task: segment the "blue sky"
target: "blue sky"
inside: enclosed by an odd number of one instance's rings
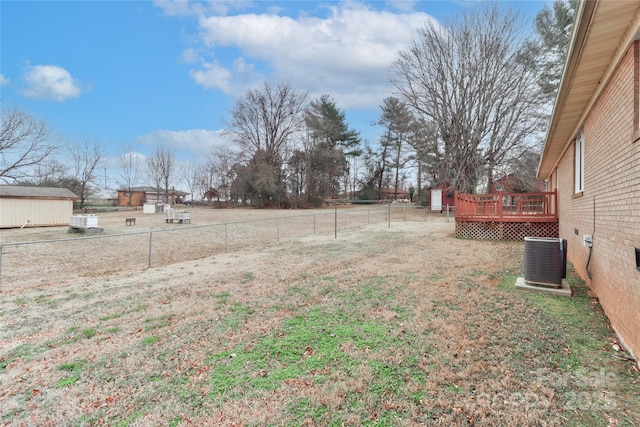
[[[0,6],[0,96],[3,108],[16,107],[45,122],[69,141],[97,140],[106,148],[110,185],[116,185],[117,173],[111,169],[124,144],[145,156],[151,153],[156,144],[173,149],[182,162],[197,162],[207,155],[211,147],[225,142],[221,134],[235,99],[249,87],[284,82],[299,90],[308,91],[310,101],[328,93],[345,113],[350,127],[359,131],[364,139],[374,143],[381,131],[371,124],[376,120],[382,100],[394,92],[388,81],[388,68],[395,58],[395,53],[409,43],[417,27],[432,19],[443,22],[467,8],[477,5],[476,1],[378,1],[372,2],[272,1],[11,1],[1,0]],[[506,7],[516,8],[531,21],[546,2],[539,0],[500,2]]]

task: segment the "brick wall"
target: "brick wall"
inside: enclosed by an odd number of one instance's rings
[[[569,146],[557,166],[557,182],[559,203],[560,237],[568,239],[568,259],[597,295],[614,328],[634,354],[640,357],[640,272],[636,269],[634,247],[640,247],[640,141],[634,142],[638,124],[638,57],[637,41],[626,55],[589,113],[584,123],[585,146],[584,191],[581,195],[574,195],[574,146]],[[584,234],[593,234],[593,251],[590,266],[592,280],[587,277],[586,266],[589,250],[581,245]]]
[[[124,191],[118,191],[118,199],[117,204],[118,206],[142,206],[146,200],[145,193],[142,191],[132,191],[130,199]],[[129,201],[131,204],[129,205]]]

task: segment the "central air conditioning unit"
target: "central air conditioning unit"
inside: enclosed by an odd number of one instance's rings
[[[562,287],[562,279],[566,277],[566,265],[567,243],[566,239],[534,237],[525,237],[524,248],[524,279],[528,284],[535,285],[539,285],[557,288]]]

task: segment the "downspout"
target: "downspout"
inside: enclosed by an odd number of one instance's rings
[[[593,241],[595,233],[595,223],[596,223],[595,219],[596,209],[595,200],[595,196],[593,196],[593,222],[592,241],[591,245],[589,247],[589,253],[586,265],[586,271],[587,275],[590,280],[592,279],[592,275],[590,270],[589,268],[592,255],[593,245]]]

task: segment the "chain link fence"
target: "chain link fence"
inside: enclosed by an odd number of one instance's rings
[[[265,245],[287,239],[331,235],[337,238],[345,232],[371,224],[386,224],[391,227],[392,222],[425,221],[429,218],[449,221],[449,210],[444,214],[431,214],[428,208],[402,203],[373,204],[366,207],[337,207],[319,212],[255,219],[190,225],[125,233],[92,235],[74,234],[68,238],[0,243],[0,291],[4,292],[24,288],[45,286],[49,283],[85,278],[89,281],[96,276],[103,276],[135,270],[156,267],[243,250],[258,250]]]

